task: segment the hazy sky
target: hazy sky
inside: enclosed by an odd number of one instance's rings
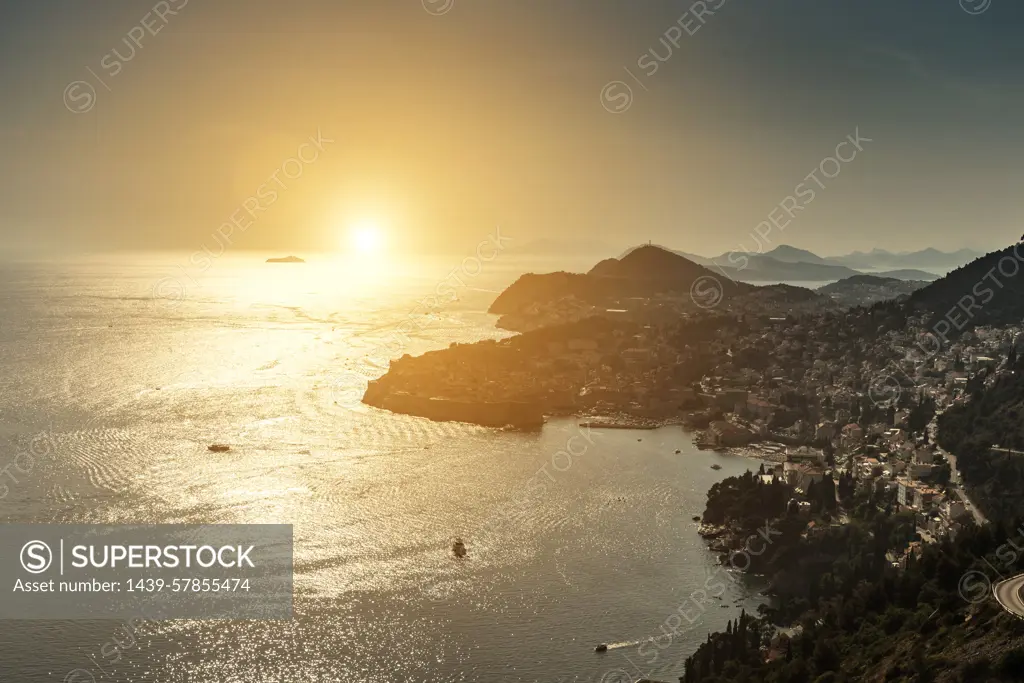
[[[649,240],[707,255],[754,243],[750,233],[852,132],[871,139],[832,179],[822,176],[814,198],[768,239],[831,254],[857,249],[992,248],[1017,240],[1022,230],[1024,62],[1024,2],[1006,0],[708,0],[702,24],[690,3],[655,0],[165,0],[25,0],[0,4],[0,149],[0,249],[12,245],[196,249],[235,214],[234,247],[294,251],[342,246],[350,222],[369,219],[385,226],[392,244],[416,250],[464,249],[499,226],[518,241],[555,237],[623,246]]]

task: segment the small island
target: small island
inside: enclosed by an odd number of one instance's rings
[[[275,258],[271,258],[267,259],[266,263],[306,263],[303,259],[296,256],[290,255],[290,256]]]

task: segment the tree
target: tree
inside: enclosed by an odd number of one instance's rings
[[[812,659],[816,670],[820,673],[839,670],[841,659],[833,641],[830,639],[821,639],[816,643]]]
[[[816,496],[818,497],[822,509],[829,512],[834,512],[837,510],[836,491],[835,482],[831,473],[827,473],[816,488]]]

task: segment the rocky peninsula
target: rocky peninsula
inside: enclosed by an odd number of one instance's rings
[[[765,310],[815,310],[834,306],[832,300],[802,288],[781,286],[757,287],[715,276],[708,269],[659,247],[643,246],[618,259],[603,260],[586,274],[524,275],[496,298],[489,311],[501,316],[497,325],[522,332],[506,340],[452,345],[446,349],[393,361],[387,373],[369,387],[363,401],[376,407],[446,421],[462,421],[491,426],[537,426],[544,416],[576,416],[604,423],[639,426],[674,423],[706,428],[747,397],[745,391],[724,393],[710,386],[707,394],[698,383],[729,353],[729,337],[749,331],[750,325],[737,312],[751,308],[767,321]],[[724,437],[731,446],[755,440],[750,432],[743,438]]]
[[[469,401],[411,394],[393,386],[386,378],[369,382],[363,403],[398,413],[418,416],[437,421],[455,421],[472,423],[495,428],[538,429],[544,424],[544,416],[537,404],[520,401]]]

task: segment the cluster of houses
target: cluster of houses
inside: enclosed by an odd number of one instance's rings
[[[971,513],[968,507],[948,485],[949,469],[940,448],[911,439],[904,430],[890,428],[874,446],[866,444],[864,431],[860,426],[850,423],[841,430],[842,449],[850,449],[831,462],[822,449],[805,446],[781,448],[778,453],[780,460],[762,476],[767,484],[778,478],[795,489],[795,503],[801,511],[809,511],[810,503],[804,498],[809,490],[830,474],[835,481],[844,475],[850,475],[857,486],[890,492],[899,509],[914,512],[918,534],[926,543],[955,533],[965,524],[970,523]],[[897,564],[905,561],[907,554],[915,550],[912,546],[890,560]],[[808,531],[815,531],[811,522]]]
[[[971,519],[971,512],[953,489],[949,488],[951,472],[943,454],[938,447],[909,440],[906,434],[894,429],[887,433],[889,453],[862,454],[851,457],[852,473],[859,485],[871,486],[893,492],[899,508],[914,512],[919,535],[928,540],[948,535],[955,536],[957,530]]]
[[[724,358],[702,382],[697,396],[705,413],[712,417],[701,440],[710,448],[735,447],[768,440],[791,444],[830,444],[849,450],[855,444],[878,437],[900,438],[887,433],[890,429],[910,430],[913,405],[923,399],[933,401],[938,411],[967,399],[967,382],[981,373],[991,380],[1007,370],[1008,351],[1013,348],[1024,354],[1024,327],[978,327],[954,343],[932,349],[926,341],[933,338],[920,320],[911,321],[906,330],[895,331],[871,342],[838,335],[826,325],[817,330],[792,319],[783,324],[771,318],[767,323],[748,324],[749,334],[730,338]],[[751,357],[766,365],[760,373],[749,368]]]
[[[926,481],[931,463],[910,457],[907,433],[921,424],[911,425],[913,405],[927,397],[939,411],[965,399],[968,380],[984,372],[992,377],[1005,370],[1008,349],[1016,347],[1024,353],[1024,327],[977,327],[954,342],[932,349],[924,319],[910,319],[905,328],[877,337],[856,334],[839,316],[803,318],[744,315],[723,317],[712,333],[689,338],[672,325],[654,323],[621,325],[606,319],[604,324],[565,328],[565,334],[545,330],[498,341],[463,344],[414,358],[407,356],[392,362],[388,378],[409,394],[474,401],[523,401],[539,406],[546,415],[613,416],[682,423],[703,431],[697,440],[710,449],[755,445],[768,456],[771,444],[822,447],[836,463],[864,444],[899,450],[898,460],[909,464],[895,475]],[[907,500],[919,505],[927,495],[909,491]]]

